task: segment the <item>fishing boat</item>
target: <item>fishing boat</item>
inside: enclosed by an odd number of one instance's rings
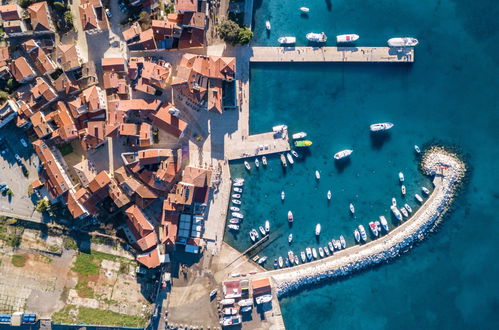
[[[404,204],[405,209],[410,213],[414,212],[413,211],[412,207],[408,204],[406,204],[408,203]]]
[[[382,228],[387,232],[389,231],[388,224],[386,218],[383,216],[381,216],[379,217]]]
[[[241,219],[237,218],[232,218],[228,221],[232,224],[239,224],[241,221]]]
[[[372,222],[369,222],[369,227],[372,233],[375,237],[378,237],[378,232],[377,227],[374,222],[370,221]]]
[[[290,150],[291,154],[296,158],[299,158],[299,154],[294,150]]]
[[[245,307],[252,306],[253,304],[253,303],[252,299],[242,299],[244,300],[240,300],[237,304],[241,307]]]
[[[332,243],[333,242],[328,242],[328,247],[331,253],[334,253],[334,247]],[[360,239],[360,236],[359,237]]]
[[[231,205],[230,210],[234,212],[239,212],[240,210],[240,208],[238,207],[232,206]]]
[[[281,154],[280,157],[281,162],[283,167],[287,167],[286,156],[285,158],[284,154]]]
[[[288,252],[288,259],[290,260],[291,266],[294,262],[294,255],[292,251],[290,249]]]
[[[285,196],[285,192],[283,191],[281,191],[281,200],[283,200],[284,202]]]
[[[286,36],[282,37],[279,37],[277,41],[281,44],[294,44],[296,41],[296,37],[290,36]]]
[[[251,170],[251,168],[250,164],[246,161],[244,161],[244,165],[247,170]]]
[[[309,13],[310,9],[306,7],[300,7],[300,11],[303,13]]]
[[[319,222],[316,226],[315,231],[315,235],[318,236],[319,236],[321,231],[321,226]]]
[[[300,140],[298,141],[294,141],[294,146],[297,147],[308,147],[312,145],[313,144],[312,141],[308,140]]]
[[[399,180],[400,182],[404,182],[405,178],[403,172],[399,172],[398,177],[399,175]]]
[[[403,220],[402,215],[399,210],[398,210],[396,206],[393,205],[390,207],[392,212],[397,219],[397,220],[401,221]]]
[[[403,215],[403,216],[407,218],[409,216],[407,211],[403,206],[401,209],[400,207],[400,211]]]
[[[236,198],[237,199],[241,198],[241,195],[237,193],[233,194],[232,193],[232,198]]]
[[[325,255],[322,247],[320,247],[318,248],[319,254],[319,256],[322,258],[324,258]]]
[[[327,195],[327,199],[330,200],[331,200],[332,194],[330,190],[328,190]]]
[[[284,260],[285,265],[286,267],[290,267],[289,257],[288,259],[287,256]]]
[[[267,256],[265,256],[261,257],[258,261],[258,265],[259,263],[260,265],[266,262],[267,258]]]
[[[429,195],[430,194],[430,190],[429,189],[425,187],[421,187],[422,190],[424,194]]]
[[[312,260],[313,255],[312,254],[311,248],[309,247],[307,247],[306,250],[306,255],[308,260]]]
[[[295,265],[299,265],[299,260],[298,255],[295,255],[294,258],[294,263]]]
[[[243,189],[239,187],[234,187],[233,190],[238,193],[242,193],[243,191]]]
[[[256,157],[254,163],[255,161],[255,166],[258,168],[260,166],[259,159],[257,158]]]
[[[419,194],[415,194],[415,197],[418,202],[423,203],[423,199]]]
[[[278,262],[279,268],[282,268],[284,264],[284,262],[282,257],[281,255],[278,259]]]
[[[266,27],[266,28],[269,32],[271,29],[271,25],[270,21],[267,20],[265,23]]]
[[[361,237],[362,240],[365,241],[367,240],[367,235],[365,230],[363,226],[364,225],[359,225],[358,227]]]
[[[311,32],[311,33],[306,34],[306,38],[310,41],[312,42],[323,43],[327,41],[327,37],[325,33],[323,32],[319,33],[315,33]]]
[[[336,38],[337,43],[347,43],[354,42],[359,39],[359,35],[355,34],[344,34],[342,35],[337,35]]]
[[[245,306],[240,309],[240,310],[242,313],[246,313],[252,311],[252,306]],[[274,268],[276,268],[275,266]]]
[[[291,232],[288,236],[288,243],[291,243],[293,239],[293,235]]]
[[[378,123],[370,125],[370,128],[371,132],[375,132],[384,131],[391,129],[394,125],[394,124],[389,122],[385,122],[383,123]]]
[[[293,222],[293,215],[291,211],[288,211],[288,222],[291,222],[289,223]]]
[[[274,264],[273,262],[274,269],[277,269],[278,267],[278,263],[277,259],[274,259]]]
[[[392,201],[392,206],[396,206],[397,204],[397,202],[395,198],[393,196]]]
[[[265,230],[267,234],[270,230],[270,223],[267,219],[265,222]]]
[[[326,246],[324,246],[323,251],[324,249],[324,253],[327,255],[325,256],[330,256],[330,252],[328,247]]]
[[[349,206],[351,214],[353,215],[355,212],[355,208],[353,204],[351,202]]]
[[[235,182],[234,181],[233,186],[238,187],[242,187],[244,184],[244,182]]]
[[[405,185],[402,185],[401,187],[401,191],[402,195],[406,195],[406,189]]]
[[[317,259],[318,257],[317,250],[314,248],[312,248],[312,255],[314,259]]]
[[[263,237],[264,236],[266,235],[266,232],[263,226],[259,226],[259,230]]]
[[[294,160],[291,154],[289,153],[287,153],[286,156],[287,156],[287,160],[288,160],[290,164],[294,164]]]
[[[333,245],[336,250],[341,250],[341,244],[339,240],[332,240]]]
[[[357,243],[360,243],[361,238],[360,233],[357,228],[356,230],[355,228],[354,232],[354,236]]]
[[[419,154],[420,153],[421,153],[420,147],[418,145],[414,145],[415,152]]]
[[[341,248],[344,249],[346,248],[346,241],[343,235],[340,235],[340,240]]]
[[[210,299],[211,299],[217,295],[218,291],[217,289],[213,289],[210,293]]]
[[[262,156],[262,162],[264,166],[267,166],[267,161],[266,156]]]
[[[292,134],[292,138],[295,139],[301,139],[306,137],[307,135],[307,133],[305,132],[300,132]]]
[[[272,295],[270,294],[265,294],[267,295],[258,296],[255,300],[257,304],[262,304],[270,302],[272,299]]]
[[[398,37],[394,38],[390,38],[387,42],[390,47],[413,47],[417,45],[418,45],[419,41],[415,38],[409,37]]]
[[[253,242],[257,242],[256,241],[258,237],[256,233],[255,235],[255,233],[253,230],[249,232],[250,238]]]
[[[302,262],[305,263],[307,259],[306,260],[306,255],[304,251],[301,251],[300,255],[301,257]]]
[[[340,160],[349,157],[353,151],[354,150],[347,149],[340,151],[333,155],[335,160]]]
[[[240,200],[234,199],[232,199],[232,203],[239,205],[241,205],[242,204]]]
[[[237,231],[241,228],[240,227],[238,224],[229,224],[228,227],[229,229]]]
[[[315,172],[315,176],[318,181],[320,178],[320,173],[317,169]]]
[[[223,305],[229,305],[234,304],[235,300],[231,298],[227,298],[229,299],[224,299],[220,301],[220,304]]]
[[[378,221],[375,221],[375,224],[379,234],[380,232],[381,234],[381,228],[380,221],[376,220]]]

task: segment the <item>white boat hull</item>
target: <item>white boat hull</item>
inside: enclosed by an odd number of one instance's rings
[[[327,41],[327,37],[325,33],[323,32],[321,33],[308,33],[306,36],[306,37],[309,41],[314,42],[323,43]]]
[[[278,38],[278,42],[281,44],[292,44],[296,43],[296,37],[286,36],[287,37],[282,37]]]
[[[359,39],[359,36],[356,34],[343,34],[345,35],[340,35],[336,36],[336,39],[337,43],[347,43],[354,42]]]
[[[418,45],[419,41],[415,38],[407,37],[395,37],[397,38],[392,38],[387,41],[388,45],[391,47],[413,47],[417,45]]]

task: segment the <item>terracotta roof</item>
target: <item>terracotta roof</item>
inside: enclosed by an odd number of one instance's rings
[[[124,123],[120,125],[119,126],[119,135],[126,136],[137,136],[139,135],[138,126],[137,124],[129,123]]]
[[[83,114],[89,112],[95,112],[106,109],[104,104],[103,104],[100,96],[98,87],[94,85],[85,89],[73,100],[68,102],[69,108],[74,118],[77,118]]]
[[[9,51],[7,47],[2,47],[4,48],[0,48],[0,67],[7,65],[7,63],[10,59],[10,56]]]
[[[153,247],[157,244],[157,237],[154,228],[140,208],[136,205],[131,205],[125,212],[128,217],[127,219],[127,223],[131,231],[135,237],[137,241],[138,246],[141,251],[145,251]]]
[[[129,100],[120,100],[117,105],[117,110],[122,111],[155,111],[159,106],[161,102],[160,100],[156,100],[148,101],[144,99],[133,99]]]
[[[254,295],[258,295],[266,293],[271,292],[271,288],[270,279],[268,278],[262,278],[264,279],[252,280],[252,285],[253,293]]]
[[[106,125],[105,121],[89,121],[87,128],[83,130],[79,133],[81,137],[80,141],[84,150],[87,150],[98,146],[105,141],[105,125]]]
[[[175,0],[175,7],[176,11],[184,12],[187,11],[196,12],[198,7],[198,1],[196,0]]]
[[[36,76],[36,74],[24,57],[20,57],[12,61],[11,66],[11,72],[15,79],[19,82],[23,80],[25,78],[29,76]]]
[[[160,163],[162,161],[172,156],[172,153],[170,149],[148,149],[144,150],[138,151],[137,155],[140,165],[145,166],[143,165],[148,165]]]
[[[22,18],[19,15],[20,8],[17,4],[11,3],[12,4],[1,5],[0,8],[0,16],[2,20],[6,21],[13,20],[18,20]]]
[[[205,43],[205,31],[201,29],[197,29],[196,28],[192,29],[183,29],[178,43],[178,48],[181,49],[192,48],[196,48],[203,47]]]
[[[196,187],[204,187],[209,185],[210,184],[211,176],[211,171],[190,166],[186,167],[183,173],[182,179],[181,181],[186,183],[191,184]]]
[[[143,63],[142,75],[141,73],[141,78],[146,79],[151,83],[161,88],[164,88],[171,75],[171,65],[160,65],[147,61]]]
[[[140,125],[139,134],[139,143],[140,147],[150,147],[152,144],[152,128],[151,124],[144,122],[143,121]]]
[[[187,123],[180,119],[170,114],[169,110],[174,108],[173,104],[168,103],[164,103],[159,109],[153,116],[153,124],[159,128],[177,137],[179,137],[187,127]]]
[[[130,203],[130,199],[128,197],[122,190],[115,179],[111,179],[111,181],[109,185],[109,195],[118,208],[120,208],[124,206],[129,203]]]
[[[95,176],[93,180],[89,183],[89,188],[93,193],[97,193],[103,189],[107,188],[111,181],[111,179],[107,172],[103,170]]]
[[[154,35],[152,27],[139,34],[139,39],[137,42],[131,43],[129,44],[129,48],[133,50],[150,50],[157,49],[156,43],[154,39]]]
[[[165,39],[173,37],[180,28],[176,23],[171,21],[165,20],[152,20],[151,26],[153,30],[154,38],[157,40],[165,40]]]
[[[124,37],[125,41],[128,41],[132,39],[137,37],[142,32],[139,24],[137,23],[139,22],[136,22],[132,24],[130,28],[127,29],[122,32]]]
[[[40,179],[35,179],[31,184],[31,185],[33,189],[37,189],[43,186],[43,184]]]
[[[32,4],[28,7],[28,11],[31,19],[31,24],[34,31],[40,31],[38,32],[47,31],[51,31],[52,29],[50,19],[50,14],[49,14],[47,2],[40,2]]]
[[[90,31],[96,29],[100,30],[104,30],[108,29],[107,17],[104,11],[104,8],[100,0],[83,0],[80,4],[79,9],[80,17],[82,25],[84,31]]]
[[[118,94],[127,94],[127,86],[128,86],[126,81],[124,78],[120,78],[120,75],[116,72],[104,72],[103,75],[103,85],[105,89],[115,89]]]
[[[158,179],[166,182],[171,183],[177,174],[178,168],[177,164],[173,161],[170,161],[166,160],[162,162],[161,163],[156,173],[156,179]]]
[[[30,120],[33,126],[33,128],[35,132],[39,138],[42,138],[48,135],[53,131],[50,125],[48,124],[44,115],[41,111],[39,111],[35,113],[30,117]]]
[[[56,113],[53,120],[57,123],[58,128],[55,135],[59,136],[63,141],[68,141],[74,139],[78,137],[78,132],[72,117],[70,114],[68,109],[65,103],[61,101],[57,101],[57,108]]]
[[[79,58],[77,49],[75,44],[59,44],[56,49],[56,59],[57,61],[64,71],[68,71],[80,67],[81,63]]]
[[[63,92],[67,95],[69,95],[75,93],[79,91],[79,87],[76,83],[76,82],[72,81],[64,71],[54,82],[53,84],[56,90],[57,91],[61,93]]]
[[[101,63],[103,72],[104,71],[111,71],[122,72],[126,72],[126,62],[124,58],[103,58]]]
[[[148,268],[153,268],[158,267],[161,263],[159,249],[159,247],[157,247],[146,253],[141,254],[137,255],[137,261],[143,265]]]
[[[196,28],[204,30],[206,25],[206,17],[205,13],[197,12],[190,12],[183,14],[182,24],[187,26]]]
[[[50,59],[42,48],[33,40],[29,40],[22,45],[28,53],[31,59],[34,63],[37,69],[39,70],[41,74],[51,73],[56,70],[56,66],[54,62]]]

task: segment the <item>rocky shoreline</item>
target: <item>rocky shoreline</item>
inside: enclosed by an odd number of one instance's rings
[[[421,168],[424,174],[434,177],[434,190],[420,208],[415,212],[413,216],[384,236],[363,245],[354,246],[338,252],[333,256],[291,268],[267,272],[267,274],[272,276],[278,296],[281,297],[306,286],[310,286],[325,280],[329,280],[349,275],[353,273],[395,258],[411,248],[413,244],[424,239],[434,226],[439,223],[452,202],[466,171],[466,166],[456,155],[445,150],[441,147],[431,147],[422,155]]]

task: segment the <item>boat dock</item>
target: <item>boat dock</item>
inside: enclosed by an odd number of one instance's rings
[[[414,62],[414,47],[317,47],[251,47],[250,62],[377,62],[400,63],[410,63]]]
[[[260,156],[288,151],[291,149],[288,141],[287,130],[282,134],[276,134],[273,132],[269,132],[260,134],[241,136],[241,141],[234,141],[226,151],[225,157],[229,160],[241,159],[249,157]]]

